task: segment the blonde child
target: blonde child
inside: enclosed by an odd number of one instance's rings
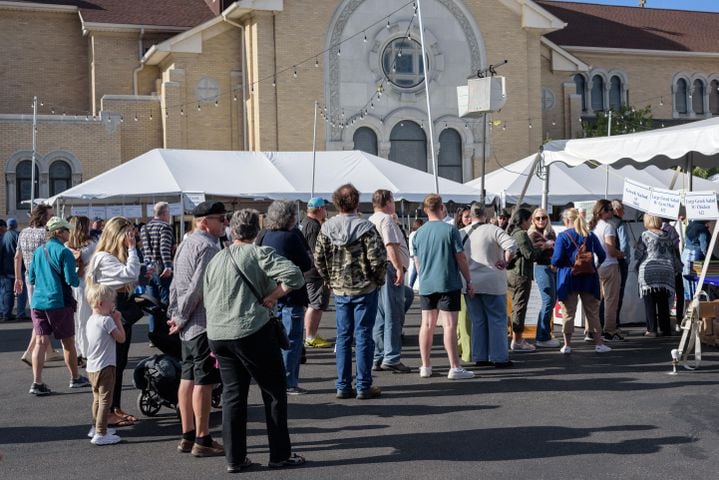
[[[116,370],[116,343],[125,343],[125,332],[121,322],[121,314],[115,310],[115,290],[109,286],[93,283],[86,289],[86,295],[88,302],[92,309],[92,314],[88,320],[86,332],[87,338],[87,364],[86,369],[92,386],[93,396],[92,410],[93,424],[88,434],[93,444],[98,445],[109,445],[119,443],[121,439],[114,430],[107,427],[107,420],[110,406],[112,401]]]

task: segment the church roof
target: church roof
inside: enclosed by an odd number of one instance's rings
[[[565,29],[548,34],[547,38],[561,46],[572,46],[692,52],[719,52],[719,13],[663,9],[615,6],[547,0],[534,0],[541,6],[568,24]]]
[[[175,27],[193,27],[216,16],[204,0],[40,0],[14,0],[21,3],[48,5],[65,5],[77,7],[84,21],[89,23],[135,25]]]

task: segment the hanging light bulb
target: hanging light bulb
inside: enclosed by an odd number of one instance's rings
[[[399,50],[397,56],[398,57],[402,57],[402,50]]]
[[[364,33],[363,40],[364,43],[368,43],[366,42],[368,41],[366,33]]]
[[[507,125],[506,120],[502,125],[502,130],[505,131],[507,130]]]
[[[297,70],[296,65],[294,68],[293,77],[296,78],[297,78]]]
[[[151,112],[149,115],[149,120],[153,120],[153,116]]]
[[[319,63],[317,57],[315,60],[315,68],[318,68],[319,67]]]
[[[216,99],[214,103],[214,106],[217,107],[219,106],[219,103],[217,99]]]
[[[370,105],[371,109],[374,109],[375,107],[373,101]]]
[[[165,113],[165,118],[169,118],[169,112],[166,108]]]
[[[233,101],[235,101],[236,103],[237,99],[237,94],[233,94]]]
[[[664,106],[663,97],[660,97],[660,101],[659,104],[660,106]]]
[[[386,28],[389,29],[390,27],[390,22],[389,17],[387,17]]]
[[[54,108],[51,108],[51,114],[55,114],[55,112]]]
[[[528,128],[531,129],[533,128],[533,123],[532,125],[531,119],[527,122],[529,122],[528,124]]]
[[[338,48],[337,53],[338,58],[340,55],[341,57],[341,48]]]
[[[123,123],[124,123],[124,118],[121,114],[120,118],[120,122]]]
[[[184,116],[185,113],[183,108],[181,108],[180,113],[181,116]]]
[[[134,121],[136,122],[138,121],[138,117],[136,112],[134,116]]]
[[[197,107],[197,111],[200,112],[201,112],[201,106],[198,102]]]
[[[552,121],[552,126],[556,126],[556,121]]]
[[[276,78],[274,77],[273,76],[272,87],[276,87]]]

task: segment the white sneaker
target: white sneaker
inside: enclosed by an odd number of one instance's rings
[[[572,350],[572,349],[570,346],[566,345],[560,348],[560,353],[565,354],[571,354]]]
[[[95,436],[96,432],[96,427],[94,426],[92,426],[87,435],[89,438],[93,438]],[[113,436],[116,432],[116,429],[108,427],[106,431],[108,432],[106,433],[113,434]]]
[[[432,373],[432,367],[427,367],[421,366],[419,370],[419,374],[421,378],[427,378],[431,377]]]
[[[461,367],[456,368],[450,368],[447,379],[470,379],[475,376],[474,372],[468,371]]]
[[[595,352],[598,353],[604,353],[608,352],[612,350],[612,348],[604,344],[600,344],[595,346]]]
[[[551,338],[550,340],[544,341],[536,341],[535,343],[536,347],[553,348],[559,347],[561,345],[560,344],[559,340],[555,338]]]
[[[594,341],[593,335],[591,333],[587,333],[586,335],[585,333],[584,341],[588,343],[593,343]]]
[[[91,443],[98,446],[115,444],[120,443],[121,439],[117,434],[112,434],[108,433],[104,435],[95,434],[92,439]]]
[[[536,351],[536,346],[532,345],[525,340],[519,342],[512,341],[510,347],[511,351],[516,352],[527,352]]]

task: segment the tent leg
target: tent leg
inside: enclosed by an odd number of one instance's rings
[[[540,146],[536,156],[532,164],[530,171],[531,173],[527,176],[526,180],[516,204],[513,211],[517,211],[520,207],[523,201],[525,195],[535,171],[538,165],[542,158],[543,146]]]
[[[179,234],[181,241],[184,237],[185,232],[184,211],[184,195],[182,192],[180,195],[180,207],[181,211],[180,218],[180,232]]]
[[[547,211],[548,205],[548,196],[550,176],[550,165],[545,165],[543,168],[544,171],[543,186],[541,201],[541,208]]]

